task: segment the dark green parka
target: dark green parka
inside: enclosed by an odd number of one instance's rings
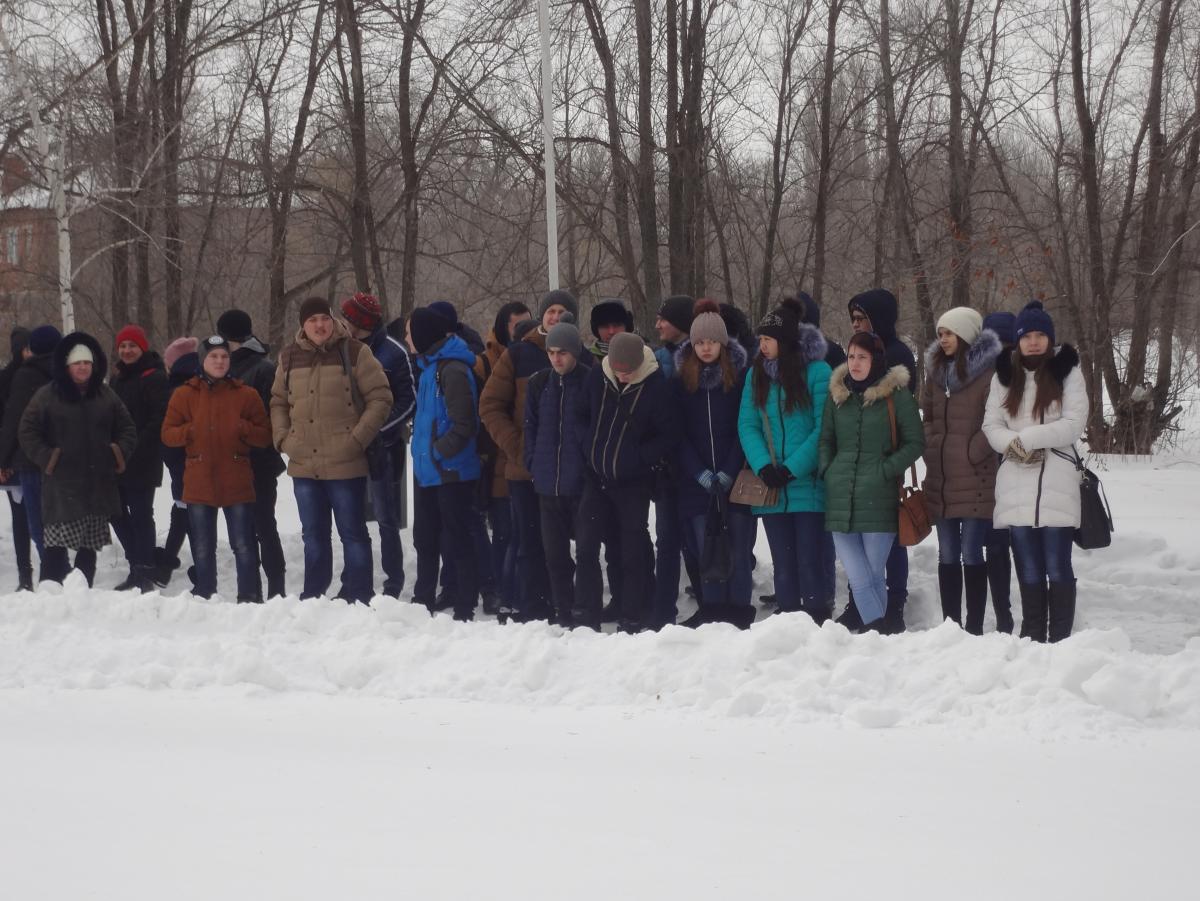
[[[825,527],[830,532],[884,533],[897,531],[899,481],[904,472],[922,455],[924,436],[916,400],[906,388],[910,377],[904,365],[892,366],[876,384],[860,394],[852,391],[843,383],[848,370],[844,363],[831,373],[829,401],[825,404],[819,447],[819,470],[825,484]],[[893,452],[887,399],[893,397],[897,427],[898,448]]]

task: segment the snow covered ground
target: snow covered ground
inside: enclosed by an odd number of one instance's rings
[[[793,897],[815,888],[824,897],[859,897],[878,891],[925,897],[1183,898],[1195,894],[1190,854],[1200,839],[1200,784],[1194,775],[1200,737],[1200,459],[1192,457],[1100,461],[1118,527],[1112,549],[1075,555],[1080,584],[1076,637],[1050,648],[991,633],[977,640],[938,622],[933,540],[913,552],[909,635],[853,637],[831,624],[820,630],[801,618],[764,618],[747,634],[720,625],[629,637],[562,632],[545,626],[462,625],[383,598],[369,608],[288,599],[253,608],[181,595],[183,577],[161,594],[133,597],[106,590],[125,574],[115,549],[102,556],[98,588],[0,597],[0,898],[432,898]],[[289,487],[279,492],[293,587],[298,586],[302,545]],[[771,589],[766,540],[759,542],[758,590]],[[0,562],[0,587],[16,584],[10,552]],[[221,583],[232,589],[232,560],[224,557]]]

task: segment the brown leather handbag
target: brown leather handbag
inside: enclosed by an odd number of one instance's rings
[[[917,545],[931,533],[933,528],[924,492],[919,487],[915,461],[910,469],[913,485],[907,485],[902,474],[899,487],[898,526],[898,542],[901,546],[908,547]],[[891,435],[891,445],[894,453],[898,448],[897,427],[893,397],[889,394],[887,401]]]
[[[751,470],[748,463],[738,475],[730,493],[730,503],[757,507],[771,507],[778,503],[779,489],[769,487]],[[765,410],[760,409],[764,432],[767,442],[772,464],[776,465],[776,460],[772,434]]]

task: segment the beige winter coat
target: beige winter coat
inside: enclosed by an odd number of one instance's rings
[[[367,346],[351,338],[342,323],[335,321],[334,335],[319,349],[300,331],[280,355],[271,394],[270,412],[274,447],[288,457],[288,474],[294,478],[337,480],[368,476],[368,463],[364,452],[385,422],[393,402],[386,373]],[[350,382],[343,363],[343,345],[351,374],[361,396],[362,410],[356,408]]]

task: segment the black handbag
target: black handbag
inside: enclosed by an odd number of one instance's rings
[[[701,580],[708,582],[727,582],[733,575],[732,544],[728,519],[729,515],[726,500],[719,493],[711,495],[705,521],[704,537],[700,562]]]
[[[1111,511],[1100,480],[1091,470],[1086,468],[1077,451],[1072,447],[1073,457],[1054,448],[1055,454],[1073,464],[1081,476],[1080,487],[1081,514],[1080,525],[1074,532],[1073,541],[1081,549],[1090,550],[1109,547],[1114,526]]]

